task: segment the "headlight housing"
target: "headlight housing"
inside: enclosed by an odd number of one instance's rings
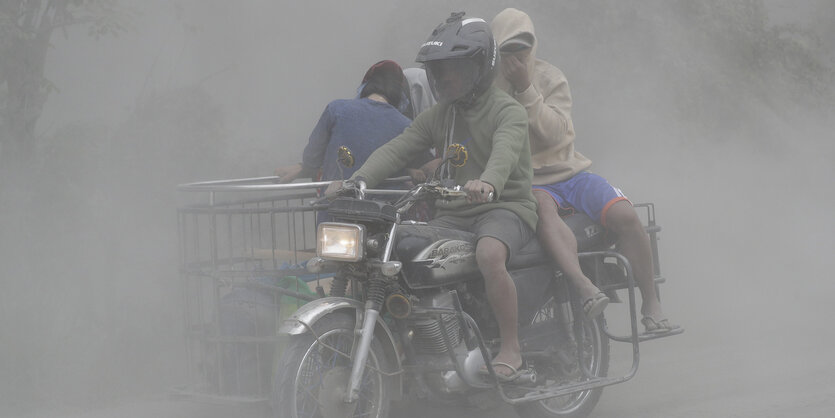
[[[364,225],[332,222],[323,222],[318,225],[317,232],[317,255],[323,259],[354,262],[362,259],[364,255],[365,229]]]

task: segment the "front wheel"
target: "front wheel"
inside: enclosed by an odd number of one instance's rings
[[[389,390],[378,370],[386,370],[387,359],[380,343],[376,339],[372,342],[360,388],[359,398],[351,403],[344,403],[351,372],[351,351],[354,344],[354,334],[355,322],[353,316],[343,313],[335,313],[322,318],[313,325],[314,332],[321,337],[317,340],[309,333],[292,337],[279,362],[273,389],[273,416],[281,418],[338,418],[361,417],[384,418],[388,415],[390,403]]]
[[[583,321],[581,325],[574,327],[577,347],[569,351],[571,353],[570,360],[564,356],[553,359],[545,364],[536,367],[539,378],[547,385],[557,385],[574,383],[586,380],[580,366],[586,369],[592,376],[603,377],[607,375],[609,364],[609,340],[605,333],[605,320],[602,314],[592,321]],[[520,405],[515,408],[521,418],[579,418],[586,417],[596,405],[602,393],[603,388],[589,390]],[[560,309],[552,299],[540,309],[532,322],[551,321],[557,326],[556,316]],[[581,359],[577,362],[577,354],[578,352]]]

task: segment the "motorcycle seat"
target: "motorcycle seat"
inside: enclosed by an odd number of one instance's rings
[[[399,260],[413,260],[420,252],[433,243],[442,240],[450,240],[465,241],[475,246],[475,235],[466,231],[454,230],[426,225],[402,225],[396,241],[395,250]],[[577,237],[579,252],[599,250],[608,247],[604,228],[596,223],[589,217],[581,212],[562,218]],[[522,249],[512,256],[507,264],[509,269],[513,269],[547,264],[551,263],[551,259],[545,252],[539,243],[539,239],[533,238]]]
[[[562,218],[572,231],[577,239],[578,248],[578,252],[594,251],[601,250],[608,248],[610,244],[607,240],[605,229],[600,225],[596,223],[587,215],[583,213],[577,213]],[[544,250],[540,244],[538,239],[532,239],[518,252],[512,256],[508,263],[508,268],[513,269],[550,263],[551,259]]]

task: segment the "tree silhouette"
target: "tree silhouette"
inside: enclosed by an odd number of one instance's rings
[[[49,94],[56,90],[56,86],[44,77],[46,57],[51,45],[51,40],[56,30],[60,30],[67,36],[67,26],[87,25],[89,35],[96,38],[109,35],[116,36],[126,29],[128,21],[126,11],[116,0],[2,0],[0,4],[0,161],[28,160],[32,157],[35,128]]]

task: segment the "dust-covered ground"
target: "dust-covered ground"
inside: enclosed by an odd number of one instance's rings
[[[703,186],[702,195],[710,191],[710,198],[698,198],[696,190],[667,191],[674,196],[655,201],[658,206],[658,218],[664,229],[661,235],[662,270],[669,281],[661,289],[668,315],[687,329],[682,335],[641,344],[639,371],[633,380],[606,389],[592,417],[821,417],[835,414],[835,360],[828,354],[835,341],[835,334],[828,331],[835,309],[831,304],[832,236],[833,222],[825,216],[829,210],[814,194],[796,193],[792,184],[807,182],[825,191],[833,174],[830,162],[807,149],[808,169],[798,173],[767,173],[779,163],[768,157],[759,162],[758,174],[740,175]],[[171,401],[162,395],[125,400],[98,408],[32,412],[14,416],[34,418],[60,416],[78,418],[118,417],[184,417],[261,416],[258,409]],[[469,409],[433,406],[422,403],[403,403],[392,414],[398,417],[515,417],[513,408],[499,404]],[[610,375],[626,372],[631,360],[631,346],[612,342],[614,363]],[[694,185],[687,180],[703,170],[704,157],[674,165],[685,185]],[[622,326],[626,312],[623,306],[613,305],[605,312],[612,327]],[[729,148],[715,164],[732,166],[736,152]],[[708,223],[682,214],[696,209],[712,220]],[[658,162],[660,170],[674,171],[671,163]],[[783,190],[782,199],[776,199],[769,189]],[[742,192],[747,199],[733,199]]]
[[[189,181],[270,175],[273,168],[294,161],[327,101],[350,97],[367,66],[388,57],[410,67],[418,45],[453,6],[437,1],[418,4],[376,1],[288,6],[255,2],[155,2],[132,5],[130,30],[118,38],[88,39],[82,27],[53,38],[46,75],[59,88],[50,95],[38,126],[38,158],[33,166],[4,171],[0,189],[0,417],[47,418],[260,416],[258,409],[171,401],[165,392],[185,380],[176,237],[176,184]],[[683,335],[641,344],[639,373],[632,380],[606,389],[592,417],[835,417],[835,333],[831,332],[835,231],[831,214],[835,196],[835,120],[833,20],[835,9],[828,1],[717,1],[597,1],[521,2],[516,6],[531,13],[540,39],[539,56],[562,68],[572,87],[577,148],[595,162],[591,168],[621,188],[635,202],[654,201],[661,232],[662,299],[669,318],[687,329]],[[511,407],[499,404],[464,410],[406,402],[393,410],[396,417],[516,416]],[[488,18],[505,6],[502,2],[465,2],[455,8]],[[628,370],[631,347],[613,342],[613,375]],[[623,326],[624,306],[614,305],[605,311],[611,326]]]

